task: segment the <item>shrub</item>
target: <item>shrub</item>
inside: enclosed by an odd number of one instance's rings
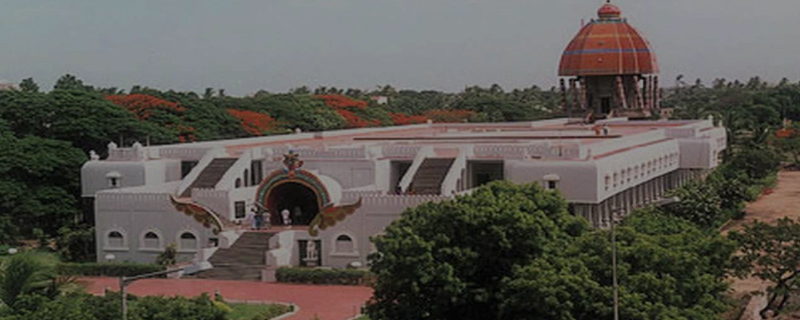
[[[166,270],[165,266],[152,264],[132,263],[63,263],[56,266],[56,271],[59,275],[80,276],[104,276],[109,277],[132,276]]]
[[[371,275],[367,270],[349,269],[330,269],[314,268],[292,267],[280,267],[276,273],[277,282],[290,283],[319,284],[340,285],[364,285],[370,282]]]
[[[173,243],[169,243],[166,247],[164,251],[157,256],[156,260],[156,264],[162,266],[167,266],[176,264],[177,250],[177,246]]]
[[[721,225],[727,217],[725,217],[722,207],[722,199],[713,186],[709,183],[702,181],[693,181],[680,188],[669,192],[667,196],[676,196],[681,199],[678,203],[672,205],[666,208],[666,212],[670,214],[690,221],[701,228],[707,228]]]

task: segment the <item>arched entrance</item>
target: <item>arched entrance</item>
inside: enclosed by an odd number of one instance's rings
[[[270,213],[270,220],[273,225],[284,225],[282,214],[284,210],[290,211],[291,225],[309,225],[320,211],[320,201],[315,191],[302,183],[290,180],[277,183],[269,190],[266,196],[266,203]]]

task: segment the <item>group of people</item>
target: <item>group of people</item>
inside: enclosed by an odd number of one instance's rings
[[[271,229],[271,221],[269,217],[269,212],[266,210],[260,210],[254,207],[251,211],[247,218],[252,230]],[[284,208],[281,212],[281,221],[283,225],[287,227],[291,226],[292,222],[292,212],[290,212],[288,208]],[[303,215],[300,207],[296,206],[294,209],[294,216],[298,218]]]

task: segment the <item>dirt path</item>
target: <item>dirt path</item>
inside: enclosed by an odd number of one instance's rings
[[[787,217],[797,219],[800,215],[800,171],[783,171],[778,174],[777,185],[771,194],[763,196],[756,201],[751,203],[746,206],[745,210],[747,214],[743,220],[735,221],[725,227],[722,232],[726,234],[731,231],[742,229],[744,225],[749,225],[756,221],[760,221],[769,223],[773,223],[782,218]],[[732,285],[733,290],[740,293],[762,290],[766,287],[766,284],[757,279],[752,278],[743,280],[735,279]]]

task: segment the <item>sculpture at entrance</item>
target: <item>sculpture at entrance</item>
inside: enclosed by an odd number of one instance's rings
[[[318,259],[318,253],[316,243],[316,241],[310,240],[307,242],[306,249],[306,257],[305,259],[307,263],[311,263],[315,264]]]
[[[214,234],[218,234],[223,228],[222,221],[215,215],[217,214],[211,212],[207,209],[195,203],[189,202],[184,202],[175,198],[174,196],[170,196],[170,201],[176,210],[194,218],[198,222],[207,228],[211,228]]]
[[[286,154],[284,156],[283,164],[286,166],[290,177],[294,176],[296,170],[300,169],[304,165],[303,161],[299,159],[300,155],[293,150],[288,150],[290,151]]]
[[[309,235],[317,237],[319,230],[324,230],[328,227],[335,225],[338,221],[342,221],[348,216],[353,214],[357,209],[361,207],[362,200],[360,197],[357,202],[353,204],[340,206],[330,206],[322,209],[322,211],[313,219],[309,225]]]

